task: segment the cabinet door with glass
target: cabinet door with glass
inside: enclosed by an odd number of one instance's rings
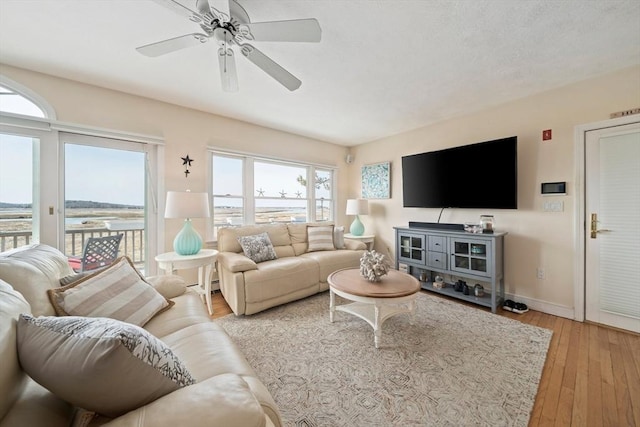
[[[449,239],[451,258],[451,262],[450,269],[458,272],[477,275],[490,277],[492,275],[491,266],[491,241],[451,238]]]
[[[400,232],[397,239],[398,245],[397,252],[399,261],[409,262],[413,263],[426,264],[426,242],[425,235]]]

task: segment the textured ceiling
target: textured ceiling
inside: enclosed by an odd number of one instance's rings
[[[0,0],[0,62],[185,106],[339,144],[354,145],[392,135],[598,75],[640,63],[640,0],[621,1],[477,0],[473,1],[431,0],[240,0],[253,22],[315,17],[323,30],[321,43],[253,43],[262,51],[303,81],[301,88],[291,93],[240,55],[236,55],[240,92],[228,93],[221,91],[215,43],[208,43],[155,58],[144,57],[134,50],[138,46],[197,31],[197,25],[150,0]]]

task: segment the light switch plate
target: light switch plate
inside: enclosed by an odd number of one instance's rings
[[[561,201],[548,201],[543,203],[543,210],[546,212],[563,212],[564,210],[564,203]]]

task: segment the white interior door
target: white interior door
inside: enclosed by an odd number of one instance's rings
[[[585,316],[587,320],[640,333],[640,122],[627,125],[589,131],[586,136],[585,157],[585,211],[586,215],[585,240]]]

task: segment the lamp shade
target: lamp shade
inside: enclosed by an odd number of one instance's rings
[[[349,215],[366,215],[369,213],[368,200],[364,199],[347,199],[346,214]]]
[[[210,216],[208,193],[190,192],[185,192],[169,191],[167,193],[165,213],[165,218],[206,218]]]

